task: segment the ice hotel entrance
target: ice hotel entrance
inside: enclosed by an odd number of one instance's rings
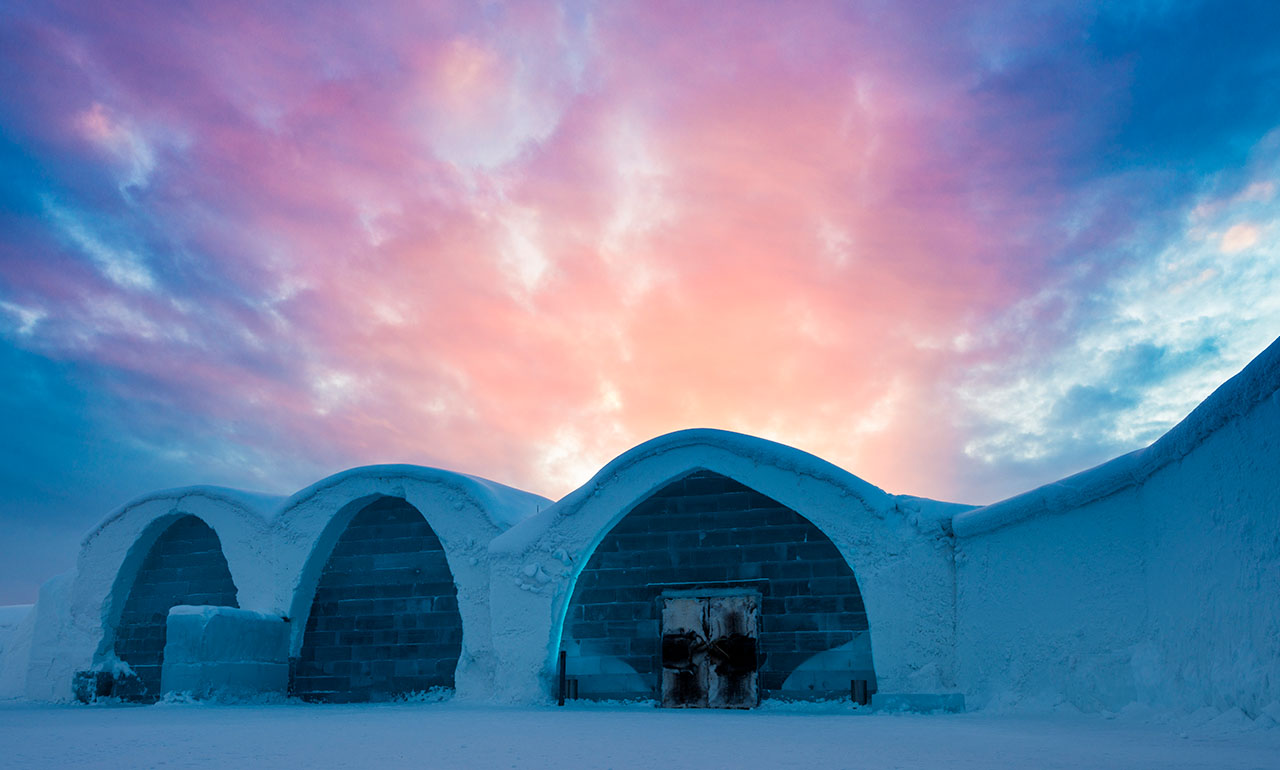
[[[803,515],[729,477],[700,468],[670,482],[633,507],[600,541],[578,578],[564,625],[565,672],[571,694],[590,699],[651,699],[669,707],[751,708],[767,697],[815,698],[850,693],[852,681],[862,681],[875,690],[869,624],[855,575],[831,540]]]

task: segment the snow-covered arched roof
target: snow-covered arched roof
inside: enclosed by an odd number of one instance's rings
[[[267,522],[285,498],[281,496],[210,485],[193,485],[191,486],[159,490],[142,495],[129,501],[106,516],[81,539],[82,549],[108,529],[124,519],[140,515],[138,511],[144,511],[153,503],[171,503],[179,508],[184,500],[199,498],[225,508],[246,521]]]
[[[779,502],[787,503],[781,497],[794,497],[787,489],[806,479],[826,488],[865,513],[883,515],[895,512],[925,532],[947,527],[953,514],[973,507],[910,496],[893,495],[843,469],[808,452],[765,439],[724,430],[703,428],[682,430],[656,437],[629,449],[604,466],[590,480],[548,508],[496,539],[492,547],[496,551],[521,551],[559,521],[582,518],[584,509],[597,509],[600,496],[630,498],[633,505],[671,481],[701,468],[723,474],[768,495],[762,485],[777,489]],[[598,530],[602,522],[580,522],[577,526]],[[604,530],[631,508],[626,506]]]
[[[912,661],[929,660],[948,670],[952,627],[948,609],[952,587],[947,529],[952,515],[968,507],[891,494],[818,457],[782,444],[722,430],[691,429],[660,436],[623,453],[582,486],[547,509],[514,526],[491,542],[493,603],[504,611],[494,614],[494,645],[504,645],[498,659],[512,668],[498,678],[520,692],[511,697],[525,698],[550,668],[558,650],[562,623],[578,576],[604,535],[636,506],[670,482],[704,469],[730,478],[803,515],[828,536],[854,571],[867,609],[877,672],[893,682],[906,675]]]
[[[459,610],[463,623],[463,653],[456,679],[459,694],[480,689],[492,670],[487,553],[489,542],[511,524],[551,505],[548,499],[477,477],[426,467],[407,465],[378,465],[352,469],[330,476],[298,492],[282,504],[273,526],[277,558],[276,607],[293,621],[292,650],[300,649],[313,597],[328,556],[353,517],[381,496],[402,498],[417,509],[440,540],[458,591]]]
[[[211,528],[217,536],[240,601],[253,596],[264,565],[272,562],[266,514],[282,498],[212,486],[194,486],[153,492],[130,501],[111,513],[83,539],[71,592],[71,617],[89,636],[96,637],[96,655],[107,655],[113,638],[110,630],[115,627],[136,575],[155,542],[172,523],[185,516],[195,517]]]
[[[482,511],[496,528],[504,530],[550,504],[546,498],[480,477],[431,467],[406,464],[381,464],[353,468],[333,474],[310,485],[277,504],[276,512],[282,518],[287,518],[309,501],[327,491],[348,484],[354,479],[380,481],[392,486],[399,482],[411,480],[448,487],[473,504],[476,510]]]

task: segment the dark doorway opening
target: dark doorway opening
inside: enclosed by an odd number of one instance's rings
[[[419,511],[402,498],[383,497],[369,504],[353,518],[334,547],[321,574],[291,678],[291,692],[306,700],[333,702],[384,700],[397,696],[452,686],[461,650],[462,622],[458,609],[457,590],[440,541]]]
[[[194,516],[186,515],[179,518],[166,528],[151,548],[135,578],[116,630],[114,648],[115,656],[128,665],[136,677],[115,675],[112,695],[130,701],[153,702],[161,696],[161,676],[169,610],[175,605],[208,605],[238,607],[237,592],[217,535],[205,522]]]

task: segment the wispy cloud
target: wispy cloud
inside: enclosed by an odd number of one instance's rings
[[[1280,236],[1274,223],[1280,220],[1280,203],[1269,189],[1280,168],[1275,148],[1264,145],[1252,168],[1259,180],[1244,183],[1244,192],[1194,201],[1167,243],[1148,255],[1142,242],[1116,244],[1136,253],[1125,268],[1097,282],[1078,275],[1022,304],[997,321],[989,343],[1018,352],[976,368],[957,393],[974,421],[964,453],[984,463],[1039,461],[1078,453],[1082,446],[1094,448],[1094,458],[1153,441],[1274,339],[1280,328]],[[1061,342],[1050,349],[1019,348],[1017,338],[1035,334],[1030,324],[1062,324]]]
[[[157,283],[142,256],[132,249],[111,245],[83,218],[50,198],[46,198],[44,203],[47,214],[58,234],[93,263],[103,276],[122,289],[151,292],[157,288]]]
[[[28,307],[11,302],[0,301],[0,309],[10,316],[15,323],[13,330],[18,336],[29,336],[35,331],[38,324],[47,317],[47,313],[41,309],[33,307]]]

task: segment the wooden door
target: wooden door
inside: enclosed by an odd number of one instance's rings
[[[705,597],[667,597],[663,599],[662,622],[662,706],[667,707],[751,708],[759,704],[757,649],[759,600],[755,594]]]
[[[707,664],[706,614],[707,604],[702,598],[664,598],[661,647],[662,659],[662,706],[667,707],[706,707],[708,703],[708,682],[709,668]]]
[[[755,596],[710,597],[707,613],[708,633],[708,647],[707,656],[709,667],[708,706],[715,708],[754,708],[759,701],[757,668],[758,602]]]

